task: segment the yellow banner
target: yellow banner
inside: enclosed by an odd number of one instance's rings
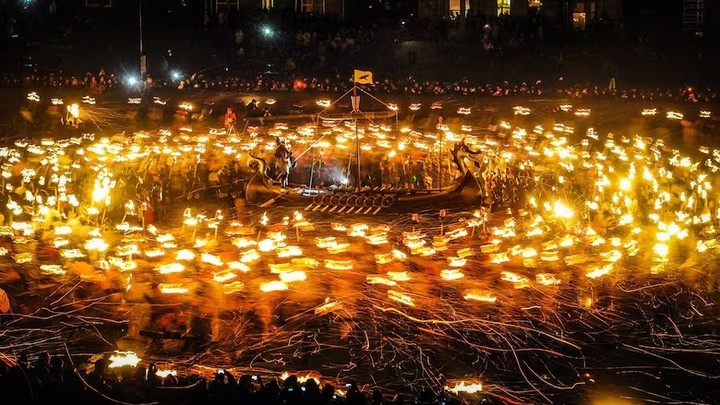
[[[373,84],[373,76],[371,71],[354,70],[354,82],[357,84]]]

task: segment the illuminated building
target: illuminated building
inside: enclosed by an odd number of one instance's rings
[[[590,21],[597,15],[603,15],[612,20],[618,19],[622,17],[624,2],[620,0],[576,0],[572,1],[562,0],[463,0],[448,0],[418,0],[417,10],[419,18],[438,19],[448,19],[453,20],[461,15],[464,8],[467,18],[480,15],[511,15],[515,16],[534,15],[541,15],[551,19],[562,20],[564,11],[571,22],[573,17],[579,20]]]

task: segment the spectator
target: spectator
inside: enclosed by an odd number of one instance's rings
[[[237,117],[235,113],[231,107],[227,107],[226,114],[225,112],[224,119],[224,126],[227,133],[229,135],[233,132],[235,123],[236,123],[237,119]]]

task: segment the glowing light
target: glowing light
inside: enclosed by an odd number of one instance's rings
[[[159,288],[160,292],[164,294],[182,294],[190,292],[189,288],[182,286],[184,285],[178,284],[159,284],[158,288]]]
[[[177,376],[178,373],[177,370],[168,369],[166,370],[159,369],[154,373],[160,378],[165,378],[169,376]]]
[[[529,279],[525,277],[519,275],[508,271],[501,271],[501,280],[506,281],[513,283],[515,286],[515,288],[523,288],[529,286]]]
[[[315,315],[323,315],[343,308],[342,303],[341,303],[337,301],[329,301],[329,299],[326,299],[326,303],[322,305],[315,308]]]
[[[156,271],[157,271],[162,274],[167,274],[183,272],[185,268],[182,264],[178,263],[170,263],[168,264],[164,264],[156,267]]]
[[[460,270],[456,269],[444,269],[446,270],[441,270],[440,275],[443,280],[451,281],[456,280],[457,280],[464,277],[464,275]]]
[[[589,278],[593,278],[593,279],[601,277],[611,272],[613,268],[613,264],[612,263],[604,266],[594,268],[585,274]]]
[[[407,271],[391,271],[387,272],[387,274],[390,279],[394,281],[409,281],[411,278]]]
[[[673,111],[669,111],[666,113],[666,117],[667,119],[678,120],[682,120],[684,117],[685,116],[681,113]]]
[[[187,261],[194,260],[195,256],[195,254],[191,251],[187,249],[183,249],[178,251],[177,251],[175,256],[175,260],[182,261]]]
[[[657,114],[657,109],[655,108],[646,108],[645,110],[644,108],[641,114],[644,116],[653,116]]]
[[[330,260],[326,259],[324,262],[325,268],[332,270],[350,270],[353,268],[353,264],[352,260]]]
[[[497,298],[493,295],[489,293],[476,290],[468,290],[463,293],[463,299],[471,301],[478,301],[482,302],[493,303],[497,301]]]
[[[406,294],[393,290],[388,290],[388,298],[392,300],[403,304],[409,306],[415,306],[415,304],[413,298]]]
[[[547,273],[539,273],[537,274],[536,275],[536,282],[540,284],[549,286],[554,285],[558,285],[562,282],[555,277],[555,275]]]
[[[481,383],[466,383],[465,381],[461,381],[456,383],[452,386],[445,386],[445,390],[446,390],[455,394],[459,394],[463,393],[468,394],[474,394],[482,391],[483,388]]]
[[[109,358],[110,362],[108,366],[110,368],[117,368],[121,367],[126,366],[136,367],[141,360],[135,352],[129,351],[115,351]]]
[[[289,272],[284,272],[279,274],[280,280],[285,283],[288,283],[300,281],[304,281],[308,278],[304,271],[291,271]]]
[[[515,115],[521,115],[525,116],[531,114],[531,109],[526,107],[520,106],[514,106],[513,109]]]
[[[383,276],[377,275],[367,275],[366,278],[366,282],[369,284],[380,284],[389,286],[393,286],[397,285],[397,281],[391,280]]]
[[[275,281],[263,282],[260,286],[260,290],[263,292],[284,291],[289,289],[286,283],[282,281],[278,281],[274,280]]]
[[[201,255],[201,261],[204,263],[210,264],[211,265],[220,267],[224,265],[224,263],[220,257],[211,254],[203,253]]]
[[[109,245],[103,239],[99,238],[95,238],[88,240],[85,244],[85,249],[93,251],[92,250],[100,252],[103,252],[109,248]]]

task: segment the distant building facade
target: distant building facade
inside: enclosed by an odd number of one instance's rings
[[[576,23],[593,21],[597,18],[603,18],[609,20],[620,20],[623,16],[623,0],[418,0],[417,14],[419,18],[428,19],[447,19],[459,15],[463,7],[462,1],[468,16],[481,15],[508,15],[515,16],[540,15],[548,18],[561,20],[565,18]]]
[[[89,8],[109,8],[113,7],[113,1],[111,0],[85,0],[85,6]]]
[[[231,8],[261,9],[290,11],[300,13],[311,13],[319,15],[334,16],[340,17],[344,16],[346,0],[207,0],[206,7],[212,10]]]
[[[681,28],[687,31],[717,32],[720,28],[720,0],[173,0],[168,3],[178,6],[191,4],[212,12],[231,8],[251,10],[263,9],[313,14],[342,20],[351,19],[357,15],[365,15],[374,8],[384,10],[387,14],[395,14],[399,17],[410,17],[428,20],[447,21],[457,19],[464,7],[467,17],[495,15],[526,16],[539,15],[549,22],[564,23],[580,30],[588,28],[596,21],[634,21],[651,15],[656,23],[672,29]],[[57,0],[58,6],[69,4],[81,5],[89,9],[119,9],[137,7],[137,1],[115,0]],[[154,0],[144,0],[149,7]]]

